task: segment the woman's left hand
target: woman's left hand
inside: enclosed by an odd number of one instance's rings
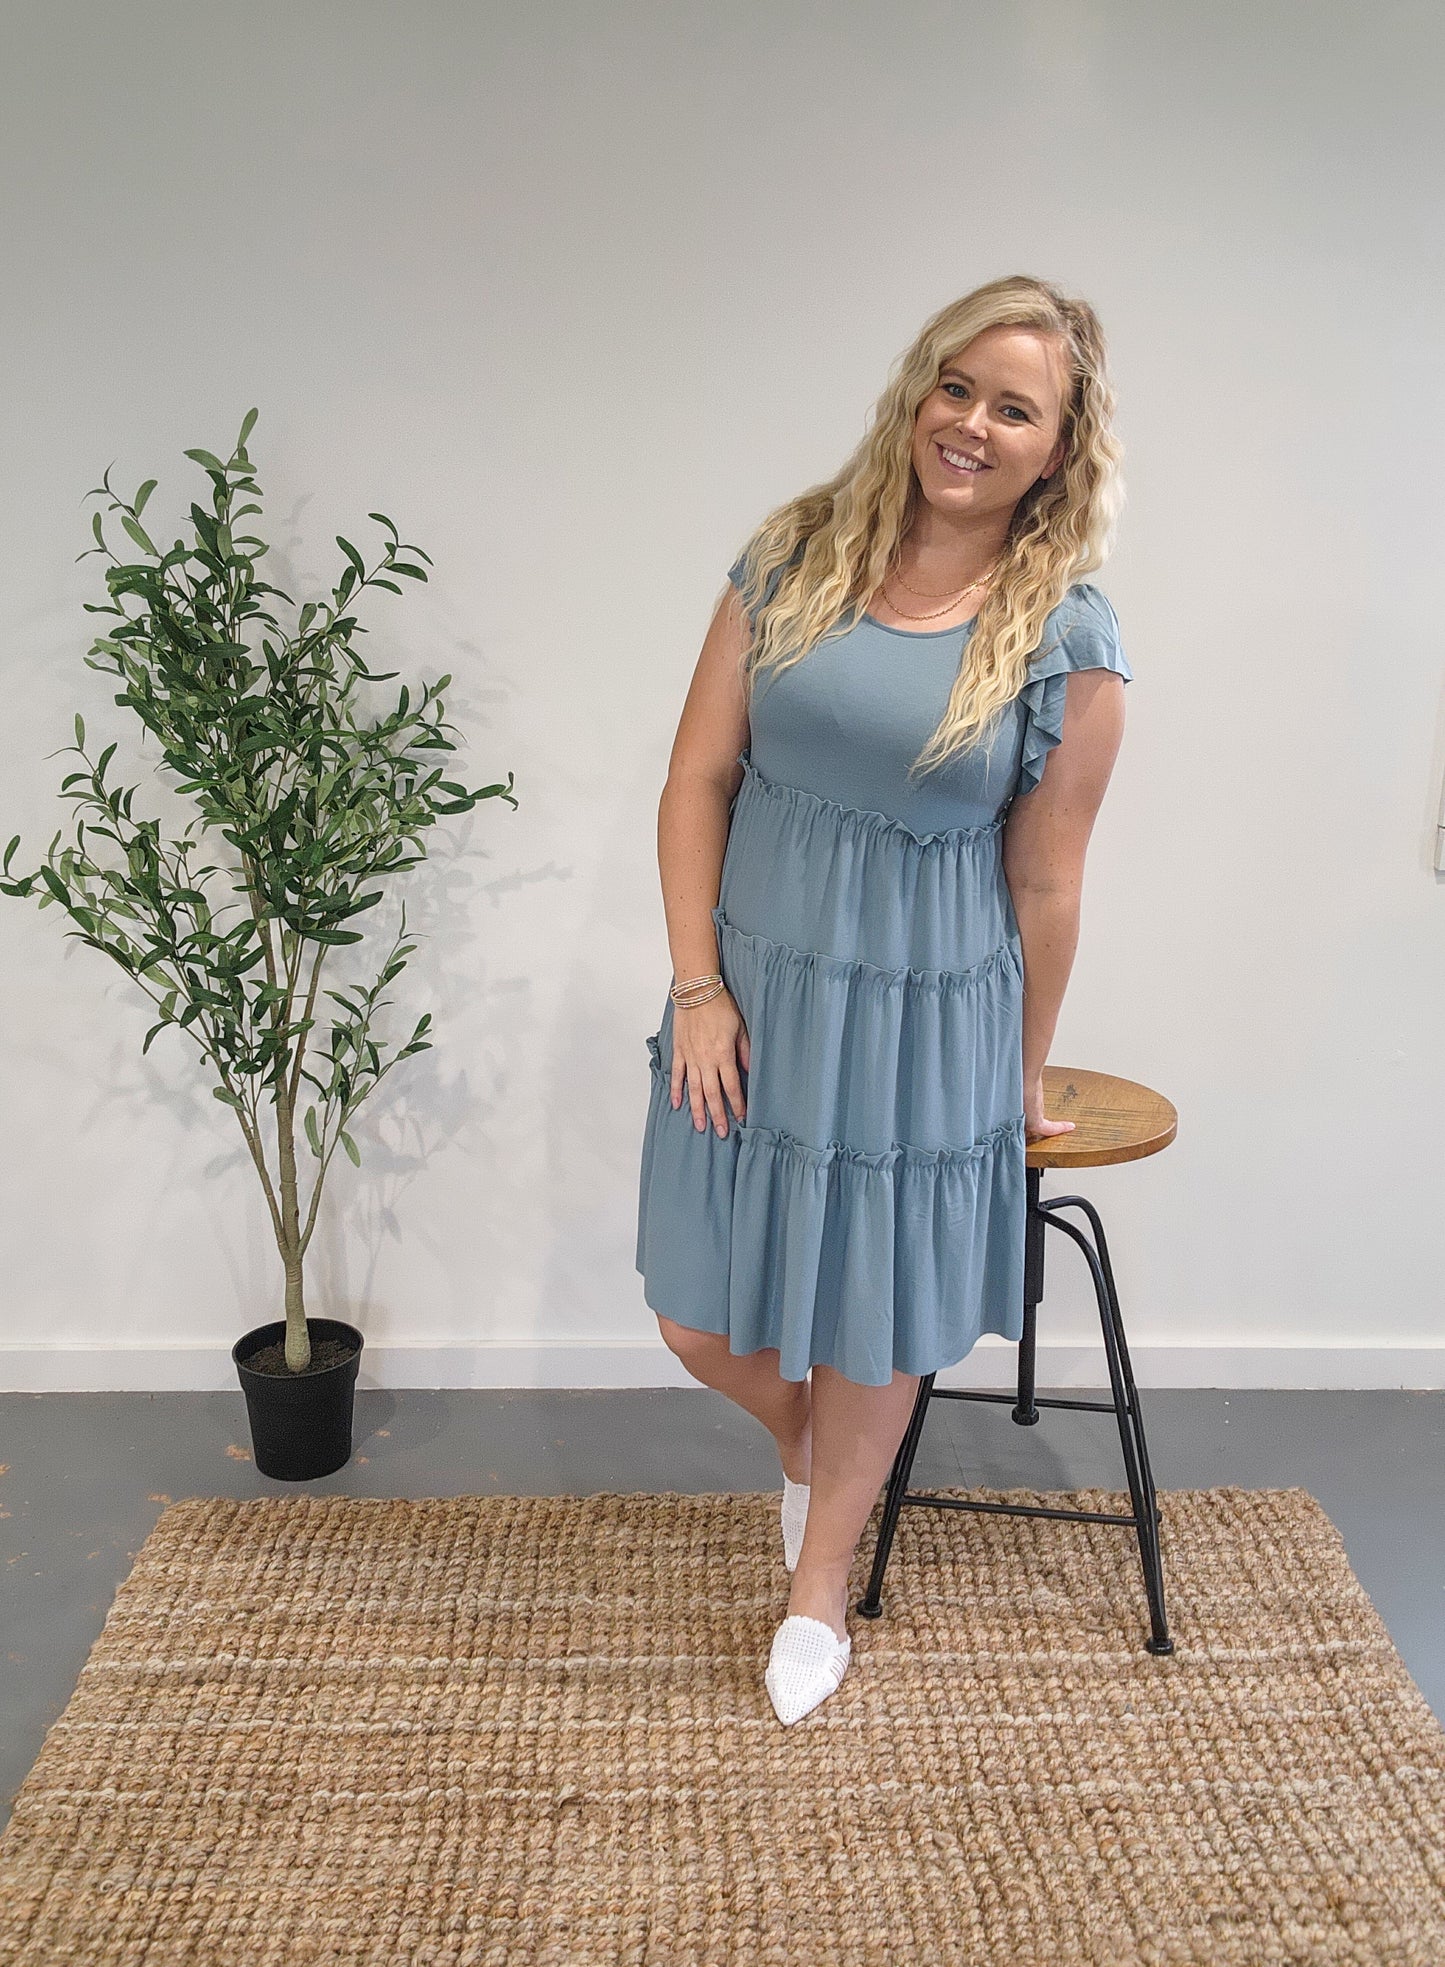
[[[1051,1120],[1045,1117],[1042,1074],[1027,1088],[1024,1104],[1026,1140],[1054,1136],[1074,1129],[1076,1123],[1065,1120]]]

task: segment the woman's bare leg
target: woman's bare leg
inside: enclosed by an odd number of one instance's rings
[[[846,1635],[847,1580],[858,1541],[894,1460],[916,1400],[920,1377],[895,1371],[888,1386],[865,1386],[851,1381],[827,1364],[813,1367],[811,1485],[805,1534],[788,1604],[788,1615],[810,1615],[831,1625],[840,1639]]]
[[[808,1483],[810,1463],[810,1382],[784,1380],[779,1373],[779,1349],[765,1348],[746,1355],[732,1355],[726,1335],[699,1332],[658,1315],[658,1322],[664,1341],[697,1380],[722,1392],[757,1418],[772,1434],[778,1446],[784,1473],[794,1482]]]

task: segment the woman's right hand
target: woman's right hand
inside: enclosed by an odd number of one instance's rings
[[[720,1137],[727,1137],[727,1121],[724,1094],[739,1122],[746,1119],[745,1099],[738,1066],[746,1074],[750,1065],[750,1041],[732,994],[725,989],[702,1004],[686,1007],[674,1004],[671,1079],[671,1105],[676,1110],[681,1104],[685,1077],[696,1131],[704,1130],[709,1114]]]

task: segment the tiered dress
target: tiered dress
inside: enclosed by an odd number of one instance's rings
[[[820,1361],[860,1384],[886,1385],[894,1370],[927,1375],[959,1361],[983,1332],[1021,1337],[1026,1186],[1022,1069],[1022,947],[1002,863],[1003,823],[1012,797],[1039,784],[1048,751],[1061,740],[1068,672],[1103,666],[1131,680],[1111,602],[1094,585],[1078,581],[1050,614],[1025,686],[1002,718],[990,752],[977,748],[910,783],[906,770],[942,717],[972,625],[932,632],[889,628],[859,611],[847,630],[755,689],[714,914],[722,974],[751,1040],[743,1123],[726,1107],[727,1135],[694,1127],[690,1098],[670,1106],[673,1004],[665,997],[659,1030],[647,1039],[651,1090],[641,1154],[636,1263],[649,1307],[684,1326],[727,1336],[734,1355],[776,1346],[782,1377],[800,1381]]]

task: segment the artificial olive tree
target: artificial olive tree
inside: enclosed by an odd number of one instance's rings
[[[129,503],[112,492],[109,469],[87,498],[103,496],[141,558],[121,561],[107,543],[101,511],[93,513],[94,549],[107,556],[108,603],[82,605],[116,622],[94,641],[85,662],[124,680],[115,703],[131,708],[160,743],[163,768],[199,811],[177,838],[164,838],[158,821],[131,815],[136,788],[106,787],[115,742],[92,763],[78,712],[73,747],[85,763],[60,788],[75,803],[76,840],[59,851],[60,831],[34,873],[12,874],[18,834],[5,852],[0,892],[63,907],[82,941],[112,957],[158,1007],[142,1051],[169,1025],[189,1033],[215,1074],[214,1097],[234,1111],[263,1188],[284,1270],[285,1367],[303,1373],[312,1359],[303,1296],[303,1263],[335,1144],[360,1165],[349,1124],[361,1103],[396,1062],[429,1047],[427,1015],[387,1057],[372,1022],[414,947],[402,925],[370,987],[321,988],[328,952],[366,939],[353,923],[383,899],[382,880],[426,858],[422,837],[437,819],[498,795],[516,806],[511,779],[472,791],[442,776],[452,743],[440,695],[452,678],[397,692],[394,710],[372,721],[355,695],[359,683],[389,683],[399,672],[371,673],[354,645],[364,631],[352,609],[366,587],[404,592],[390,576],[426,581],[421,548],[403,544],[385,514],[369,513],[388,537],[374,569],[338,534],[346,564],[329,599],[297,603],[256,575],[268,545],[238,525],[263,510],[246,442],[259,413],[250,410],[227,463],[200,448],[185,452],[209,475],[212,509],[190,505],[191,537],[160,551],[141,522],[157,480],[146,480]],[[297,1119],[315,1165],[309,1196],[302,1200]],[[294,626],[284,629],[270,604],[294,611]]]

